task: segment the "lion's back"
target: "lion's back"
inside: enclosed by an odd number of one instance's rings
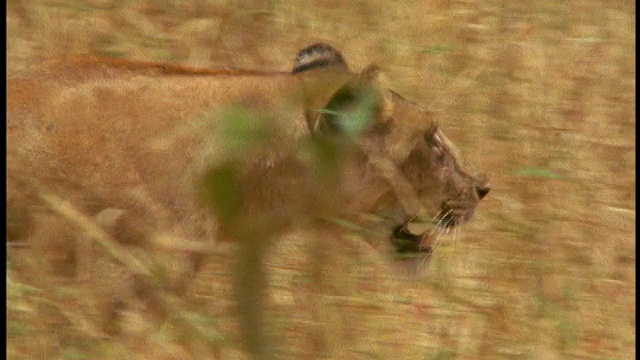
[[[163,203],[176,204],[191,196],[195,167],[214,160],[211,156],[220,153],[216,149],[224,146],[224,133],[230,131],[219,121],[224,116],[239,117],[226,120],[244,121],[243,117],[253,115],[279,130],[280,143],[285,144],[306,133],[307,129],[297,90],[300,82],[291,75],[276,73],[256,73],[248,71],[196,70],[168,65],[82,57],[70,62],[53,61],[30,76],[22,74],[8,80],[8,124],[11,130],[7,135],[10,145],[8,163],[12,178],[36,177],[45,186],[52,185],[69,193],[92,192],[90,197],[105,199],[105,206],[122,202],[128,190],[143,188]],[[228,116],[237,108],[245,109]]]

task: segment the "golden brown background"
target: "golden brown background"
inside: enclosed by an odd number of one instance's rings
[[[298,49],[317,41],[326,41],[342,51],[352,68],[358,71],[372,61],[382,65],[394,89],[437,113],[441,126],[475,166],[490,175],[493,189],[458,239],[438,249],[426,280],[403,280],[391,275],[378,255],[362,245],[335,249],[323,261],[323,287],[310,286],[303,239],[284,241],[273,250],[268,263],[270,300],[264,325],[272,340],[268,353],[278,358],[394,359],[635,359],[635,183],[635,2],[586,0],[548,1],[469,0],[345,1],[218,1],[14,0],[7,3],[7,63],[9,74],[45,57],[76,53],[179,63],[202,67],[233,67],[288,71]],[[155,322],[128,309],[121,334],[113,337],[101,331],[100,285],[84,286],[56,277],[33,279],[8,258],[7,349],[9,359],[122,359],[246,358],[237,339],[229,288],[229,268],[224,262],[207,268],[187,295],[173,304],[192,327],[169,321]]]

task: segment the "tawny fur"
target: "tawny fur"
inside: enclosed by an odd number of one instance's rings
[[[357,139],[353,156],[348,157],[338,185],[343,215],[372,212],[395,206],[403,209],[407,218],[426,207],[435,213],[444,202],[455,200],[464,204],[470,215],[479,202],[475,189],[487,180],[464,168],[457,151],[438,128],[431,115],[412,102],[378,84],[373,66],[358,74],[348,73],[345,68],[318,68],[296,74],[234,70],[201,70],[172,65],[87,57],[50,61],[30,73],[11,76],[8,81],[8,123],[11,127],[8,152],[8,207],[16,216],[32,218],[44,210],[34,193],[46,189],[68,199],[82,211],[94,216],[107,209],[121,209],[133,221],[136,232],[131,238],[143,237],[145,232],[180,229],[187,237],[214,240],[217,223],[199,200],[195,184],[209,165],[225,161],[228,149],[219,135],[219,120],[225,111],[237,106],[254,111],[274,130],[275,137],[242,159],[243,174],[248,191],[248,212],[277,211],[296,201],[296,194],[318,194],[307,201],[333,195],[322,193],[305,173],[305,164],[290,153],[291,146],[317,132],[328,119],[319,109],[326,107],[341,89],[374,89],[376,105],[370,127]],[[436,133],[446,144],[446,161],[434,163],[434,149],[425,143],[424,136]]]

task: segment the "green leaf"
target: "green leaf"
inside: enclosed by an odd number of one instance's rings
[[[219,217],[222,222],[228,223],[233,221],[239,213],[243,199],[243,191],[240,181],[240,175],[236,164],[232,162],[227,163],[210,169],[204,177],[204,182],[203,187],[205,200],[212,208],[215,214]]]
[[[220,128],[216,130],[223,140],[226,146],[234,152],[243,153],[254,146],[265,142],[274,136],[274,129],[270,122],[265,120],[265,114],[260,114],[250,109],[239,107],[235,107],[224,110],[221,115]]]

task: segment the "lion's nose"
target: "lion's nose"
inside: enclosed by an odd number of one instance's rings
[[[481,200],[490,192],[491,188],[489,184],[484,184],[482,185],[476,186],[476,192],[478,196],[479,199]]]

